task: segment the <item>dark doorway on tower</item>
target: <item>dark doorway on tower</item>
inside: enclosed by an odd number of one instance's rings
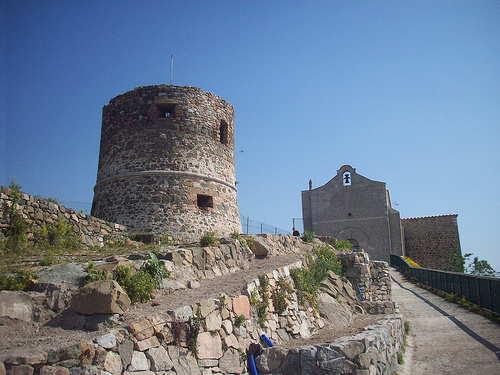
[[[353,239],[349,239],[346,241],[350,242],[353,247],[353,251],[355,251],[359,250],[359,244],[357,240]]]
[[[208,195],[204,195],[198,194],[197,197],[197,206],[202,209],[214,208],[213,207],[213,197]]]

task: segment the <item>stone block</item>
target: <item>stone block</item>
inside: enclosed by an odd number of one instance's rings
[[[110,349],[116,346],[116,336],[112,333],[110,333],[103,336],[96,338],[96,343],[100,346],[106,349]]]
[[[189,321],[189,319],[193,318],[193,309],[189,306],[186,305],[175,310],[168,311],[168,314],[172,316],[173,319],[180,321],[185,322]]]
[[[106,356],[104,363],[104,369],[110,373],[114,375],[120,375],[122,371],[123,367],[122,366],[122,361],[119,355],[119,354],[109,351]]]
[[[220,336],[218,333],[214,334],[207,332],[203,332],[198,335],[196,346],[199,359],[219,359],[223,355],[222,350],[222,344]]]
[[[217,306],[216,305],[213,299],[207,299],[209,300],[204,300],[199,303],[200,313],[202,318],[206,318],[211,312],[215,310]]]
[[[235,335],[234,334],[230,334],[224,338],[224,341],[227,347],[234,347],[232,348],[237,349],[241,346],[240,345]]]
[[[153,327],[155,334],[157,334],[161,332],[165,326],[166,322],[161,316],[157,315],[153,316],[148,318],[148,319],[150,322],[152,327]]]
[[[318,347],[317,357],[318,365],[320,369],[328,371],[332,373],[342,373],[345,361],[345,357],[336,351],[326,346]]]
[[[173,364],[172,370],[174,370],[177,375],[201,375],[201,372],[199,368],[198,363],[195,357],[186,349],[181,347],[175,346],[168,346],[167,350]]]
[[[153,336],[148,338],[134,343],[134,349],[138,351],[145,351],[151,348],[160,346],[160,343],[156,336]]]
[[[162,371],[167,371],[172,368],[173,364],[167,352],[162,346],[158,346],[160,347],[151,348],[146,352],[146,356],[150,359],[150,369],[155,372]]]
[[[236,316],[243,315],[244,315],[246,319],[249,319],[250,315],[250,306],[248,297],[246,295],[242,295],[241,297],[235,298],[232,299],[232,304],[233,312],[234,312]]]
[[[130,340],[125,340],[125,341],[118,345],[118,354],[119,354],[122,361],[123,368],[127,368],[128,366],[131,362],[134,349],[134,343]]]
[[[130,324],[126,327],[131,334],[139,341],[141,341],[150,337],[154,335],[154,329],[150,321],[146,319],[141,320]]]
[[[283,364],[287,354],[288,350],[274,346],[274,347],[267,348],[263,349],[263,353],[255,358],[255,363],[258,371],[262,373],[268,373],[281,372],[280,369]]]
[[[213,311],[206,317],[205,322],[207,331],[217,331],[221,329],[222,319],[222,318],[218,310],[214,310],[216,311]]]
[[[46,365],[42,367],[41,367],[39,371],[39,375],[70,375],[70,370],[64,367],[52,366]]]
[[[33,305],[31,296],[27,292],[13,291],[0,291],[0,317],[8,317],[14,319],[19,319],[25,321],[33,321]]]
[[[223,320],[221,324],[226,334],[231,334],[233,331],[233,326],[232,322],[228,319],[224,320]]]
[[[337,341],[329,345],[329,347],[339,352],[345,356],[345,357],[351,361],[354,361],[357,356],[365,351],[364,343],[360,341],[349,340],[347,341]]]
[[[133,351],[132,357],[130,365],[129,365],[127,370],[131,372],[140,371],[145,371],[149,370],[149,364],[147,359],[145,353],[137,351]]]
[[[246,370],[240,361],[240,353],[236,349],[232,348],[228,348],[220,359],[219,362],[219,368],[223,374],[241,374]]]
[[[84,315],[105,314],[122,314],[127,310],[131,303],[131,302],[128,296],[117,282],[113,280],[102,280],[93,282],[86,285],[74,294],[71,303],[71,308],[76,312]]]
[[[6,370],[6,375],[33,375],[34,373],[34,369],[32,366],[26,365],[15,365],[13,366],[12,366]]]

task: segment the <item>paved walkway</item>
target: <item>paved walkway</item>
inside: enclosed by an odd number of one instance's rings
[[[398,303],[400,311],[411,326],[407,349],[404,355],[404,365],[398,367],[399,375],[417,375],[442,374],[465,375],[484,374],[491,375],[500,374],[500,325],[492,322],[482,317],[445,300],[423,289],[419,288],[405,279],[397,270],[391,268],[393,300]]]

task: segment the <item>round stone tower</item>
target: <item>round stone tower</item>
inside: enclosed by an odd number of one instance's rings
[[[98,171],[91,214],[99,218],[127,226],[131,231],[156,233],[168,233],[188,239],[199,239],[205,232],[215,232],[217,236],[226,236],[235,231],[241,232],[241,227],[235,182],[234,143],[234,108],[220,97],[194,87],[156,85],[137,88],[114,98],[103,109],[103,114]]]

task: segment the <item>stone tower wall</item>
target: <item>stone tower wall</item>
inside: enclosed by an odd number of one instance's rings
[[[416,262],[422,267],[429,268],[446,270],[448,267],[448,260],[452,250],[461,255],[457,218],[458,215],[443,215],[430,217],[403,219],[401,221],[404,230],[405,248],[405,255],[409,257]]]
[[[125,225],[132,231],[160,233],[167,232],[180,237],[198,239],[206,232],[215,232],[219,237],[241,230],[235,182],[234,147],[234,108],[221,98],[208,92],[192,87],[157,85],[137,88],[113,99],[103,109],[103,115],[97,183],[94,189],[93,216]]]

